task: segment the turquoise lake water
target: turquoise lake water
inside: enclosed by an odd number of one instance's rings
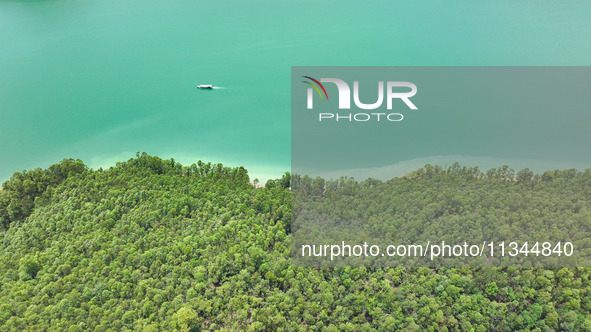
[[[14,171],[48,166],[66,157],[79,158],[94,169],[133,157],[138,150],[188,164],[201,160],[248,167],[252,178],[277,177],[290,168],[290,73],[292,65],[306,66],[501,65],[591,65],[590,23],[591,3],[580,1],[498,1],[486,3],[464,0],[450,4],[445,1],[210,1],[182,0],[174,1],[52,0],[48,1],[0,1],[0,180],[7,180]],[[469,154],[455,157],[494,162],[504,157],[489,151],[476,150]],[[423,163],[443,157],[418,147],[411,157]],[[574,146],[571,159],[579,163],[547,164],[542,167],[578,167],[586,162],[580,158],[580,150]],[[209,91],[196,90],[196,84],[211,84],[222,88]]]

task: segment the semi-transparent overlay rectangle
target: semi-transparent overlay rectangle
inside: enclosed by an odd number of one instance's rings
[[[294,265],[323,267],[342,266],[446,266],[591,267],[591,169],[591,130],[591,67],[292,67],[292,249],[292,261]]]

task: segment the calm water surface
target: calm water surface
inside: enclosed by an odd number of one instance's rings
[[[489,4],[478,4],[469,0],[455,2],[453,8],[445,1],[414,2],[404,1],[220,1],[177,0],[173,1],[52,0],[48,1],[0,1],[0,180],[5,180],[16,170],[45,167],[66,157],[80,158],[92,167],[107,166],[134,156],[136,151],[143,151],[189,164],[201,159],[235,166],[244,165],[259,179],[279,176],[290,167],[290,65],[589,65],[591,61],[591,26],[587,21],[591,6],[590,2],[499,1]],[[495,159],[504,157],[485,151],[474,151],[469,157]],[[401,160],[433,157],[419,148],[410,156],[400,156]],[[222,88],[209,91],[196,90],[196,84],[211,84]]]

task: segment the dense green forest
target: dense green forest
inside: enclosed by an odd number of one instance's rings
[[[268,182],[266,188],[254,189],[245,169],[201,162],[190,166],[144,154],[108,169],[89,170],[80,160],[65,160],[48,168],[15,173],[0,192],[0,331],[151,331],[174,330],[186,331],[215,330],[288,331],[452,330],[481,331],[489,330],[558,331],[591,330],[591,268],[383,268],[347,267],[325,268],[296,267],[289,259],[292,242],[291,207],[291,183],[309,180],[289,175]],[[571,208],[572,214],[588,213],[591,172],[553,171],[538,175],[525,170],[514,175],[508,167],[481,173],[455,165],[446,170],[429,166],[398,180],[388,182],[310,181],[308,190],[318,197],[354,186],[388,185],[405,188],[407,200],[424,198],[422,191],[434,182],[447,183],[438,189],[457,188],[456,184],[486,183],[486,188],[513,186],[536,187],[558,194],[563,187],[578,188],[562,193],[560,197],[573,196],[571,202],[558,202],[547,209]],[[457,212],[445,204],[439,209],[450,216]],[[430,206],[424,213],[436,213],[438,206]],[[458,206],[467,206],[458,192]]]
[[[483,172],[476,167],[465,167],[456,163],[446,169],[429,165],[404,176],[384,181],[369,179],[360,182],[346,177],[328,181],[294,174],[292,180],[292,214],[295,218],[293,243],[296,248],[312,243],[340,243],[344,241],[350,244],[367,242],[383,248],[390,244],[402,245],[435,243],[460,244],[467,242],[478,246],[484,243],[493,244],[497,255],[493,256],[436,258],[431,262],[431,257],[363,256],[331,260],[324,257],[306,257],[305,264],[316,266],[431,266],[435,267],[476,266],[563,267],[591,266],[591,168],[581,173],[574,170],[548,171],[538,175],[527,169],[517,172],[506,166]],[[501,258],[500,243],[505,243],[505,255]]]

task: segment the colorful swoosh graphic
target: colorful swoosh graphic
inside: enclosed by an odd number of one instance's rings
[[[311,83],[306,81],[302,81],[302,82],[310,85],[311,86],[317,91],[321,98],[323,98],[323,97],[319,89],[315,85]]]
[[[321,88],[325,95],[327,100],[328,100],[328,96],[326,91],[323,85],[317,80],[311,77],[307,76],[303,76],[303,77],[311,80],[315,83]],[[318,87],[311,83],[306,81],[304,81],[302,82],[310,85],[316,89],[316,90],[322,99],[323,98],[322,94],[318,88]]]

